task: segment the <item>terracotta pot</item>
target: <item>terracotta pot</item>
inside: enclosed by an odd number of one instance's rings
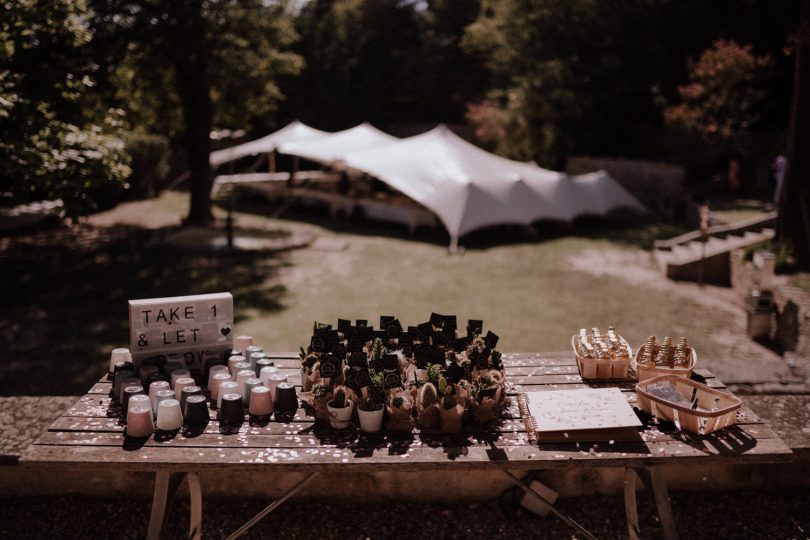
[[[457,405],[451,409],[447,409],[442,406],[439,407],[440,418],[441,422],[441,430],[446,433],[459,433],[462,428],[462,417],[464,413],[464,409],[461,405]]]
[[[331,403],[327,404],[327,408],[329,415],[329,422],[331,427],[335,429],[344,429],[348,427],[351,421],[353,409],[351,401],[347,401],[347,406],[340,408],[334,408]]]
[[[379,432],[381,428],[383,417],[384,407],[380,407],[378,410],[368,411],[358,408],[358,414],[361,431],[371,433]]]

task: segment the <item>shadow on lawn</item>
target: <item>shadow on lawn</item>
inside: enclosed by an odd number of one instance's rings
[[[685,227],[659,222],[654,215],[639,215],[629,210],[616,210],[605,216],[586,215],[576,218],[571,223],[554,220],[539,220],[530,225],[503,224],[481,228],[464,235],[459,242],[466,250],[481,250],[511,244],[537,243],[564,237],[581,237],[607,240],[628,246],[648,250],[652,248],[655,240],[674,237],[687,231]],[[449,245],[449,235],[443,225],[436,228],[419,227],[411,234],[404,225],[365,220],[362,216],[330,215],[327,208],[307,208],[293,205],[283,211],[281,218],[318,226],[337,233],[345,233],[366,236],[379,236],[442,246]],[[242,197],[236,201],[235,208],[238,212],[260,216],[270,215],[279,208],[260,197]]]
[[[268,314],[285,308],[281,301],[286,291],[283,286],[264,287],[265,280],[275,275],[284,263],[284,257],[243,255],[197,255],[147,247],[148,240],[161,232],[121,226],[102,228],[83,225],[76,227],[63,227],[21,236],[0,238],[0,276],[4,290],[0,297],[0,358],[4,375],[0,379],[0,395],[74,395],[84,393],[106,368],[110,347],[129,345],[127,300],[131,299],[230,291],[234,296],[236,323],[241,320],[238,314],[254,308]]]

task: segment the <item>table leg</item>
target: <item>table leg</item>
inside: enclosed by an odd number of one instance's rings
[[[640,540],[640,530],[639,526],[636,496],[636,483],[637,475],[633,468],[629,467],[625,469],[624,484],[624,494],[626,518],[628,530],[628,538],[631,540]]]
[[[149,524],[147,535],[147,540],[159,540],[164,520],[168,498],[171,473],[168,471],[158,471],[156,474],[154,491]]]
[[[515,485],[523,490],[526,494],[534,497],[546,504],[551,512],[571,527],[583,534],[587,538],[591,540],[596,540],[596,537],[586,529],[575,521],[557,509],[547,500],[528,486],[520,479],[508,470],[503,469],[503,471]]]
[[[189,489],[190,509],[189,538],[193,540],[200,540],[201,536],[202,518],[202,496],[199,475],[195,472],[190,472],[186,474]]]
[[[160,538],[167,508],[184,477],[188,480],[190,506],[189,539],[200,540],[201,536],[202,516],[202,493],[198,474],[194,472],[187,472],[173,473],[166,471],[158,471],[156,475],[154,492],[147,536],[147,540],[159,540]]]
[[[672,510],[663,468],[659,466],[648,466],[650,467],[627,468],[625,472],[625,505],[629,539],[634,540],[639,539],[640,531],[636,502],[635,482],[636,476],[641,478],[646,488],[652,492],[663,534],[665,540],[679,540],[679,535]]]
[[[678,540],[679,536],[675,522],[669,498],[667,485],[665,480],[663,468],[659,466],[651,466],[650,471],[651,481],[653,493],[663,532],[665,540]]]
[[[226,540],[233,540],[244,534],[257,523],[263,519],[268,514],[274,510],[301,489],[313,479],[321,473],[318,472],[311,473],[276,500],[255,516],[236,531],[228,536]]]

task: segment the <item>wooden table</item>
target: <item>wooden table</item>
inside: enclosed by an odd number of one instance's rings
[[[511,481],[531,496],[540,498],[518,476],[523,473],[545,469],[596,467],[625,467],[625,503],[629,537],[637,539],[639,532],[636,505],[636,474],[651,487],[666,538],[678,538],[661,467],[672,464],[741,464],[770,463],[790,460],[791,451],[783,441],[751,411],[744,406],[737,416],[738,425],[706,437],[677,432],[671,423],[654,424],[646,413],[638,413],[644,422],[641,442],[601,444],[597,452],[589,451],[588,444],[558,443],[530,444],[514,398],[499,427],[485,430],[469,426],[460,436],[415,430],[409,435],[361,435],[353,428],[338,433],[300,410],[290,425],[272,421],[263,425],[243,424],[237,433],[225,433],[213,417],[204,434],[187,437],[181,433],[167,440],[150,439],[136,444],[124,437],[122,423],[108,397],[110,383],[104,378],[58,419],[22,456],[21,463],[62,467],[112,468],[157,473],[148,537],[159,538],[167,502],[184,477],[188,478],[191,501],[190,536],[200,538],[202,499],[198,472],[221,467],[233,471],[295,471],[311,473],[232,536],[239,536],[321,472],[403,471],[501,469]],[[619,386],[630,403],[635,403],[634,382],[586,384],[581,380],[572,352],[504,354],[507,378],[514,387],[511,393],[592,386]],[[297,355],[292,353],[270,356],[291,381],[300,381]],[[693,377],[721,390],[725,386],[706,370],[697,370]],[[592,535],[552,507],[553,513],[592,539]]]

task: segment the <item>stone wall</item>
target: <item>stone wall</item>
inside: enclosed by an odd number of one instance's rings
[[[793,355],[810,359],[810,295],[797,288],[777,283],[772,289],[776,306],[775,327],[773,331],[773,339],[782,350]],[[752,288],[758,288],[757,273],[752,261],[744,261],[744,250],[734,250],[731,254],[731,285],[737,291],[744,302]]]

